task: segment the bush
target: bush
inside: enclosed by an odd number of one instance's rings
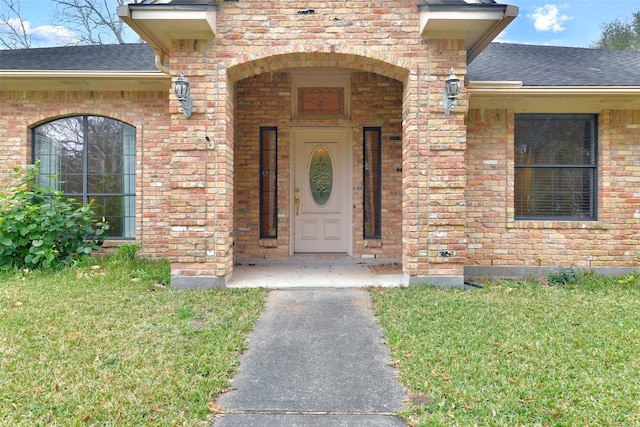
[[[550,284],[561,285],[572,285],[578,283],[578,275],[574,268],[570,267],[571,268],[562,268],[556,271],[551,272],[547,275],[547,279]]]
[[[108,225],[95,219],[95,215],[92,209],[92,203],[83,206],[75,200],[63,197],[61,192],[51,188],[43,189],[35,183],[39,172],[39,164],[28,165],[24,173],[18,168],[14,169],[14,182],[6,187],[0,197],[0,270],[8,270],[14,268],[53,268],[63,265],[68,265],[87,257],[102,246]]]

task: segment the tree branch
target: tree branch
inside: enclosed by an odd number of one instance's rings
[[[79,38],[83,44],[102,44],[107,40],[115,38],[116,42],[121,44],[126,42],[124,33],[126,28],[123,23],[116,14],[114,9],[110,10],[110,4],[113,4],[112,0],[53,0],[56,5],[58,19],[68,23],[73,26],[77,33]],[[118,5],[126,4],[132,2],[127,0],[117,0]]]
[[[19,0],[1,0],[1,3],[6,6],[8,12],[3,12],[0,16],[0,44],[7,49],[13,49],[30,48],[32,43],[31,37],[28,31],[27,25],[21,15]]]

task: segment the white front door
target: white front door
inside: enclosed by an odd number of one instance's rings
[[[293,150],[294,179],[292,183],[294,240],[293,253],[351,253],[351,220],[352,216],[351,201],[352,196],[351,179],[351,128],[293,128],[292,132]]]

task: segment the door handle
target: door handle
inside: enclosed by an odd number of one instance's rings
[[[300,196],[296,195],[294,199],[295,203],[295,215],[298,216],[299,214],[300,200]]]

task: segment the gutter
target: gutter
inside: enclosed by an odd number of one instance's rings
[[[471,95],[512,95],[516,96],[529,95],[640,95],[640,86],[524,86],[521,81],[469,81],[466,86],[467,93]]]
[[[156,80],[166,80],[168,76],[159,72],[151,71],[97,71],[51,70],[0,70],[0,77],[7,78],[95,78],[113,79],[117,78],[124,79],[140,79],[140,78]]]
[[[199,11],[214,10],[218,10],[218,6],[214,4],[203,4],[199,5],[195,4],[174,4],[166,3],[152,4],[132,3],[127,4],[119,6],[118,8],[122,7],[127,6],[132,10],[162,10]]]
[[[111,91],[118,90],[166,90],[171,84],[170,76],[157,71],[100,71],[78,70],[0,70],[0,91],[32,90],[37,91],[60,90],[107,90]]]

